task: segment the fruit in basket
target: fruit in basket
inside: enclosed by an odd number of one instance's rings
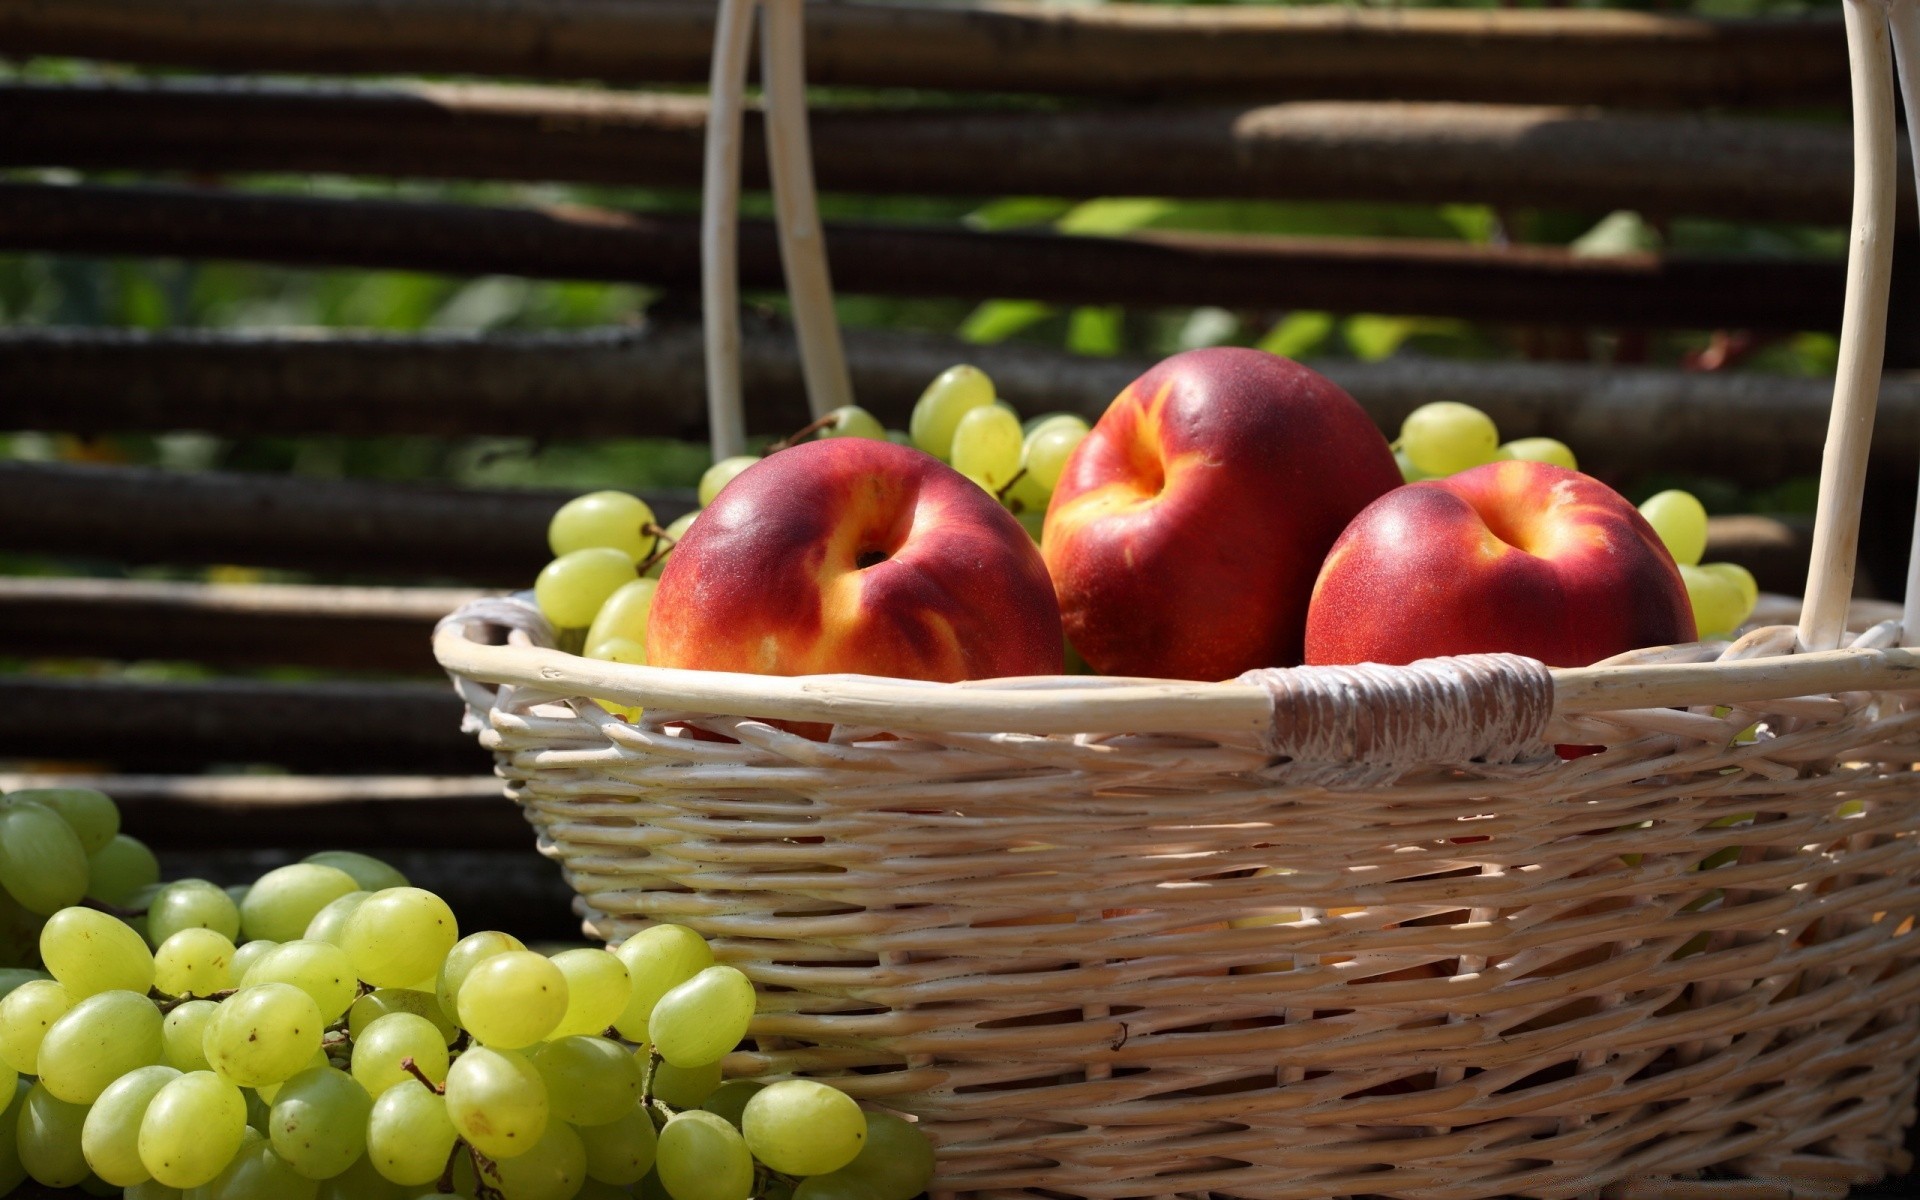
[[[1329,553],[1313,592],[1306,633],[1307,662],[1319,664],[1370,662],[1402,664],[1433,656],[1503,651],[1528,655],[1554,666],[1581,666],[1637,647],[1692,640],[1695,623],[1679,573],[1663,544],[1633,506],[1599,480],[1547,464],[1518,460],[1495,462],[1446,479],[1407,485],[1379,499],[1356,517]]]
[[[987,405],[967,411],[957,423],[948,458],[955,470],[979,480],[988,491],[995,492],[1010,483],[1020,468],[1024,441],[1018,417],[1009,409],[998,405]]]
[[[962,418],[974,409],[992,405],[995,399],[995,388],[990,378],[975,366],[960,364],[945,370],[928,385],[916,403],[910,415],[909,432],[912,446],[944,460],[951,451],[956,431]]]
[[[760,461],[759,457],[748,455],[739,455],[723,459],[708,468],[698,483],[696,494],[698,503],[702,509],[712,504],[722,490],[737,476]]]
[[[1387,442],[1352,397],[1307,367],[1260,351],[1229,347],[1190,351],[1165,360],[1124,390],[1068,459],[1047,513],[1042,546],[1055,582],[1068,638],[1089,664],[1102,673],[1211,680],[1228,678],[1250,668],[1299,663],[1308,596],[1323,557],[1352,516],[1401,481]]]
[[[671,557],[652,606],[646,654],[652,665],[786,675],[851,672],[945,681],[1060,672],[1062,665],[1059,614],[1041,556],[1013,516],[965,477],[925,455],[889,442],[850,438],[805,443],[759,461],[704,512]]]
[[[1500,446],[1496,424],[1484,412],[1460,402],[1440,401],[1422,405],[1411,412],[1403,422],[1398,447],[1414,469],[1429,476],[1448,476],[1492,461],[1497,457]]]
[[[1529,437],[1503,443],[1498,449],[1496,457],[1500,459],[1522,460],[1542,462],[1572,470],[1578,470],[1578,462],[1571,448],[1556,439],[1545,437]]]
[[[653,553],[656,540],[654,514],[650,506],[638,498],[619,491],[603,490],[576,497],[564,504],[550,520],[548,532],[549,549],[558,558],[574,551],[599,547],[618,549],[634,562],[641,562]]]
[[[551,561],[538,575],[534,588],[535,600],[540,610],[556,630],[588,628],[607,600],[618,590],[638,577],[634,562],[622,551],[607,547],[593,547],[570,552]]]

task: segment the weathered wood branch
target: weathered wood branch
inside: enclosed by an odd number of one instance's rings
[[[1717,21],[1624,12],[1368,10],[1339,6],[1183,10],[1128,4],[1067,8],[1010,0],[958,5],[817,2],[809,6],[806,51],[810,77],[818,84],[1120,96],[1232,95],[1277,98],[1425,98],[1655,105],[1840,103],[1845,96],[1846,58],[1837,19]],[[228,70],[505,75],[628,83],[701,81],[712,41],[714,4],[704,0],[137,0],[0,0],[0,53],[65,55]]]
[[[839,224],[826,230],[838,286],[847,294],[984,299],[1001,296],[1067,303],[1164,307],[1193,305],[1436,315],[1479,320],[1620,327],[1822,330],[1836,326],[1844,267],[1836,261],[1628,255],[1587,258],[1555,246],[1490,247],[1436,241],[1145,234],[1116,238]],[[75,253],[231,258],[303,266],[333,266],[638,282],[688,290],[699,283],[697,223],[694,218],[576,208],[509,208],[405,201],[324,199],[182,188],[0,184],[0,248]],[[768,222],[746,222],[740,230],[741,281],[751,288],[777,288],[782,278],[775,235]]]
[[[810,117],[819,184],[826,190],[893,194],[1236,197],[1496,204],[1840,223],[1848,213],[1850,146],[1843,126],[1719,117],[1609,113],[1580,108],[1407,103],[1304,102],[1248,108],[1143,108],[1053,111],[817,108]],[[707,106],[703,97],[441,84],[332,87],[202,80],[130,84],[0,85],[0,165],[213,172],[304,171],[376,176],[538,180],[697,188]],[[743,161],[748,187],[766,187],[764,131],[755,113],[749,122]]]

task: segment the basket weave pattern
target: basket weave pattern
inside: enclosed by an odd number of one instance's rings
[[[1907,1162],[1900,1145],[1920,1056],[1919,799],[1910,770],[1920,719],[1896,694],[1863,692],[1717,707],[1617,711],[1546,723],[1546,705],[1480,704],[1474,697],[1526,695],[1546,671],[1524,659],[1427,668],[1375,668],[1376,681],[1283,672],[1274,737],[1241,742],[1129,731],[1046,736],[841,728],[824,744],[754,719],[651,710],[627,724],[554,679],[551,690],[460,682],[475,727],[599,935],[614,940],[659,919],[694,926],[762,989],[754,1052],[734,1055],[729,1071],[828,1075],[852,1093],[919,1115],[941,1148],[940,1190],[965,1195],[1324,1197],[1834,1197]],[[549,641],[537,612],[488,600],[448,620],[475,640]],[[1447,716],[1430,731],[1459,756],[1424,760],[1418,733],[1392,724],[1394,688]],[[1763,628],[1735,645],[1681,648],[1667,657],[1741,658],[1787,651],[1793,631]],[[1564,762],[1547,742],[1604,742],[1605,751]],[[1890,645],[1896,631],[1883,624],[1855,644]]]

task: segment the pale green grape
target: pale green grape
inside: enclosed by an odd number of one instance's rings
[[[58,981],[40,980],[22,984],[0,1001],[0,1062],[19,1074],[38,1075],[38,1053],[46,1034],[53,1024],[74,1007],[75,999]]]
[[[597,1125],[618,1119],[641,1098],[644,1080],[640,1064],[622,1044],[602,1037],[571,1036],[545,1042],[528,1052],[528,1057],[545,1081],[553,1116],[576,1125]]]
[[[771,1169],[793,1175],[820,1175],[847,1166],[857,1156],[866,1138],[867,1118],[856,1102],[841,1090],[810,1079],[790,1079],[772,1083],[754,1095],[744,1107],[741,1130],[752,1154]]]
[[[211,1183],[196,1191],[195,1200],[314,1200],[318,1191],[318,1181],[300,1174],[267,1143],[251,1143],[242,1147],[233,1160]]]
[[[458,998],[459,1023],[483,1044],[498,1049],[520,1049],[549,1036],[566,1012],[569,998],[566,978],[548,958],[530,951],[511,951],[488,958],[472,968],[461,987]]]
[[[571,1200],[585,1182],[586,1154],[579,1135],[564,1122],[553,1121],[529,1152],[507,1159],[480,1163],[480,1182],[498,1191],[505,1200]]]
[[[992,381],[985,373],[970,365],[962,364],[947,369],[934,379],[922,393],[911,412],[909,433],[914,446],[925,452],[944,459],[951,451],[956,430],[962,418],[973,410],[992,405],[995,397]]]
[[[56,812],[76,834],[85,853],[90,856],[105,847],[119,833],[121,817],[118,808],[104,792],[84,788],[38,788],[17,790],[6,795],[3,804],[36,803]]]
[[[1071,454],[1087,436],[1089,429],[1085,422],[1073,417],[1066,417],[1046,423],[1026,436],[1023,451],[1023,463],[1036,486],[1048,494],[1054,490]]]
[[[677,1067],[689,1068],[720,1060],[744,1038],[756,1005],[753,985],[739,969],[723,965],[708,967],[661,998],[650,1017],[648,1040],[665,1061]]]
[[[1017,516],[1028,516],[1043,517],[1050,504],[1051,491],[1043,487],[1029,475],[1021,474],[1007,490],[1003,500],[1006,507]]]
[[[1078,414],[1056,410],[1031,416],[1022,421],[1023,436],[1030,437],[1041,430],[1058,425],[1071,425],[1085,430],[1088,426],[1086,419]]]
[[[16,1133],[20,1160],[30,1178],[49,1187],[71,1187],[83,1181],[91,1173],[84,1154],[82,1134],[88,1105],[61,1100],[42,1083],[36,1083],[16,1104],[18,1111]]]
[[[14,1098],[15,1086],[20,1080],[20,1074],[11,1067],[0,1064],[0,1114],[4,1114]],[[0,1120],[0,1124],[5,1124],[4,1120]]]
[[[359,852],[340,850],[330,850],[308,855],[304,862],[334,867],[345,872],[356,880],[359,890],[375,892],[389,888],[409,886],[409,881],[403,873],[387,862]]]
[[[154,984],[155,970],[154,956],[138,933],[118,919],[93,909],[67,908],[50,916],[40,935],[40,952],[49,972],[76,999],[108,990],[128,990],[144,993]]]
[[[457,921],[447,904],[431,892],[411,887],[383,889],[366,900],[348,919],[340,942],[360,979],[379,987],[404,987],[433,976],[458,940]]]
[[[239,906],[242,931],[247,940],[261,939],[282,942],[299,939],[318,912],[332,901],[359,888],[353,877],[337,868],[309,863],[296,863],[270,871],[254,883]]]
[[[180,930],[163,941],[154,955],[155,971],[153,986],[166,995],[178,997],[205,997],[234,986],[231,969],[235,947],[229,939],[213,929],[195,927]]]
[[[821,1179],[841,1179],[862,1184],[873,1194],[874,1200],[911,1200],[925,1190],[935,1172],[935,1154],[931,1144],[917,1126],[891,1113],[867,1112],[867,1135],[859,1153],[851,1163]]]
[[[91,1107],[83,1121],[82,1144],[84,1155],[93,1172],[106,1182],[125,1189],[148,1179],[151,1174],[139,1158],[138,1137],[141,1122],[151,1100],[165,1084],[181,1076],[181,1071],[166,1065],[149,1065],[126,1074],[105,1089]]]
[[[160,876],[159,864],[153,852],[138,840],[120,833],[88,858],[87,867],[90,878],[85,895],[108,905],[121,906],[135,892],[158,883]]]
[[[1673,489],[1655,494],[1640,505],[1638,509],[1660,538],[1677,564],[1684,566],[1698,565],[1706,547],[1708,526],[1707,513],[1698,499],[1685,491]]]
[[[526,950],[524,944],[512,935],[497,931],[482,931],[463,938],[449,951],[438,972],[436,983],[436,996],[444,1014],[451,1021],[458,1022],[457,1000],[459,989],[474,966],[488,958],[511,951]]]
[[[418,1194],[417,1188],[409,1188],[385,1178],[379,1173],[369,1151],[342,1174],[320,1182],[315,1200],[410,1200]],[[448,1125],[448,1152],[450,1155],[453,1136]],[[369,1142],[373,1138],[370,1125]]]
[[[443,1171],[458,1135],[449,1117],[446,1100],[417,1081],[410,1079],[385,1091],[373,1102],[366,1130],[368,1158],[381,1177],[400,1185],[422,1185],[437,1179]]]
[[[357,890],[331,901],[315,915],[306,928],[300,940],[329,943],[336,946],[340,945],[347,920],[373,893],[368,891]]]
[[[584,948],[564,951],[553,956],[552,961],[566,979],[568,988],[568,1007],[559,1025],[548,1036],[553,1039],[579,1034],[603,1034],[625,1010],[632,991],[631,982],[626,966],[610,951]]]
[[[20,803],[0,808],[0,886],[26,910],[46,916],[78,903],[87,892],[89,863],[80,839],[71,826],[51,809],[32,803]]]
[[[723,1082],[705,1100],[699,1107],[723,1117],[737,1128],[741,1127],[745,1106],[765,1085],[757,1081],[748,1079],[736,1079]]]
[[[5,1113],[5,1119],[0,1120],[0,1196],[8,1195],[26,1179],[26,1171],[20,1159],[18,1133],[20,1123],[18,1115],[24,1107],[24,1099],[32,1087],[31,1081],[19,1079],[0,1094],[0,1113]]]
[[[91,1104],[113,1081],[143,1066],[159,1063],[162,1058],[162,1015],[146,995],[128,991],[108,991],[83,998],[48,1029],[37,1053],[40,1083],[61,1100],[76,1104]]]
[[[987,478],[976,474],[962,473],[963,477],[990,496],[997,498],[997,490]]]
[[[354,1044],[351,1062],[352,1076],[370,1095],[378,1096],[402,1081],[413,1077],[401,1064],[411,1058],[418,1070],[437,1084],[445,1080],[449,1066],[448,1046],[438,1027],[424,1017],[413,1013],[390,1013],[369,1023]]]
[[[1411,483],[1432,479],[1437,477],[1419,470],[1414,465],[1404,449],[1395,449],[1394,454],[1396,462],[1404,482]]]
[[[274,940],[259,939],[245,942],[237,946],[232,965],[232,971],[236,978],[243,979],[253,966],[273,950],[278,948],[282,943]]]
[[[672,553],[672,543],[676,543],[684,537],[695,521],[699,509],[682,515],[666,526],[667,540],[671,543],[658,552],[658,557],[645,573],[648,578],[658,579],[664,571],[666,562]]]
[[[265,1131],[268,1126],[271,1105],[276,1102],[280,1092],[292,1081],[311,1071],[335,1069],[323,1045],[322,1049],[316,1051],[302,1070],[281,1083],[265,1085],[248,1091],[249,1111],[249,1123]],[[256,1098],[260,1103],[260,1108],[256,1110],[255,1103]]]
[[[1549,437],[1531,437],[1510,441],[1498,447],[1497,458],[1505,460],[1534,461],[1562,467],[1571,470],[1578,470],[1577,460],[1571,449],[1562,442]]]
[[[219,1014],[206,1029],[205,1051],[212,1069],[241,1087],[254,1087],[281,1082],[304,1068],[320,1045],[324,1023],[313,999],[299,988],[287,983],[269,983],[244,989],[222,1003]]]
[[[1017,416],[999,405],[988,405],[967,411],[957,423],[948,458],[956,470],[984,481],[989,491],[997,491],[1011,480],[1021,465],[1022,437]]]
[[[843,1172],[835,1172],[827,1174],[802,1178],[791,1194],[788,1200],[880,1200],[878,1194],[864,1182]]]
[[[714,963],[713,955],[705,940],[690,928],[673,924],[659,924],[633,934],[614,951],[628,970],[632,990],[627,1005],[615,1024],[620,1033],[632,1041],[647,1041],[650,1016],[659,999],[668,991]]]
[[[1718,562],[1699,565],[1699,569],[1722,577],[1734,583],[1739,590],[1742,598],[1742,609],[1736,625],[1743,624],[1751,615],[1757,603],[1759,592],[1757,581],[1750,571],[1740,564],[1729,562]]]
[[[184,1200],[186,1195],[181,1189],[169,1187],[150,1178],[125,1189],[122,1200]],[[203,1200],[197,1194],[193,1200]]]
[[[162,1033],[164,1062],[184,1072],[210,1070],[204,1047],[207,1026],[219,1012],[219,1004],[206,1000],[192,1000],[177,1006],[165,1016]]]
[[[530,1150],[544,1132],[549,1120],[549,1095],[538,1071],[520,1054],[477,1045],[467,1050],[451,1065],[445,1087],[447,1113],[457,1131],[484,1154],[494,1158],[513,1157]]]
[[[1401,428],[1400,443],[1413,465],[1422,472],[1434,475],[1448,475],[1493,461],[1498,451],[1499,439],[1494,422],[1480,410],[1459,402],[1441,401],[1422,405],[1409,414]]]
[[[1698,633],[1703,638],[1727,635],[1734,631],[1749,611],[1738,583],[1724,574],[1715,573],[1696,566],[1680,564],[1679,569],[1693,612]]]
[[[257,1089],[243,1089],[243,1100],[246,1107],[249,1135],[256,1134],[264,1141],[271,1114],[269,1102]],[[271,1085],[263,1090],[270,1092],[276,1090],[277,1085]],[[250,1144],[255,1139],[250,1135],[247,1139]]]
[[[316,1180],[330,1178],[343,1172],[366,1150],[368,1124],[373,1102],[367,1091],[346,1073],[329,1067],[304,1070],[282,1084],[272,1101],[268,1135],[274,1150],[300,1175]]]
[[[0,1000],[20,986],[29,982],[50,980],[50,976],[42,971],[21,967],[2,967],[0,971]],[[4,1096],[0,1096],[0,1111],[4,1111]]]
[[[346,1012],[359,993],[353,965],[344,950],[327,942],[302,939],[279,944],[255,960],[240,981],[240,987],[247,988],[274,982],[291,984],[309,995],[314,1001],[324,1024],[331,1024]]]
[[[715,1114],[694,1110],[679,1113],[669,1119],[659,1134],[655,1168],[663,1185],[674,1200],[746,1200],[751,1195],[754,1175],[752,1156],[740,1132]]]
[[[230,941],[239,937],[240,920],[238,907],[224,889],[205,880],[187,879],[169,883],[158,892],[148,906],[148,936],[156,947],[181,929],[200,928],[214,930]]]
[[[606,600],[624,584],[636,578],[635,564],[623,552],[603,547],[575,551],[551,561],[537,576],[534,589],[536,602],[541,612],[556,629],[583,629],[589,626]]]
[[[597,647],[614,638],[638,642],[644,645],[649,617],[658,581],[643,577],[625,582],[605,600],[591,622],[584,645],[588,647]]]
[[[821,430],[818,436],[822,438],[847,437],[858,437],[876,440],[887,440],[887,432],[883,424],[868,411],[856,405],[846,405],[833,410],[825,416],[832,418],[832,423]]]
[[[645,1108],[635,1104],[613,1122],[577,1128],[586,1156],[586,1172],[589,1178],[621,1186],[638,1182],[651,1168],[655,1157],[657,1133]]]
[[[137,1145],[143,1165],[159,1183],[183,1189],[197,1187],[210,1181],[236,1156],[247,1128],[247,1106],[240,1089],[207,1071],[189,1072],[165,1084],[148,1105],[140,1126]]]
[[[697,503],[702,508],[710,506],[725,487],[740,474],[760,461],[759,457],[742,455],[723,459],[709,467],[703,474],[697,486]]]
[[[649,1093],[654,1097],[676,1108],[699,1108],[722,1083],[722,1065],[717,1061],[690,1068],[679,1068],[663,1061],[654,1063],[649,1081]],[[647,1054],[647,1049],[643,1046],[636,1054]]]
[[[458,1038],[458,1027],[443,1013],[434,992],[404,989],[379,989],[356,998],[348,1011],[348,1032],[356,1040],[371,1022],[391,1013],[410,1013],[424,1017],[436,1026],[448,1046]]]
[[[556,511],[549,524],[548,544],[556,558],[580,549],[609,548],[619,550],[633,562],[641,561],[653,552],[655,537],[646,528],[655,522],[654,512],[643,500],[626,493],[607,489],[575,497]]]

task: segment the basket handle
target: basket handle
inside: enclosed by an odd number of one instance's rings
[[[1898,69],[1898,78],[1903,108],[1909,115],[1907,123],[1908,135],[1915,159],[1916,184],[1920,184],[1920,130],[1914,115],[1920,112],[1920,52],[1920,8],[1910,0],[1894,0],[1889,10],[1891,33]],[[1917,496],[1915,533],[1910,553],[1901,624],[1903,645],[1913,645],[1920,641],[1920,497]]]

